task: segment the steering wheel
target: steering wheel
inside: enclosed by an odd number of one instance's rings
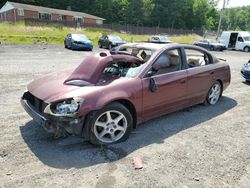
[[[108,73],[116,75],[120,75],[120,68],[116,65],[112,64],[110,65],[105,69],[105,73]]]

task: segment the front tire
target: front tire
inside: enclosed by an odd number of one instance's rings
[[[90,142],[95,145],[102,145],[111,144],[119,142],[124,141],[128,138],[132,128],[133,123],[133,119],[131,114],[127,108],[121,104],[119,103],[111,103],[102,109],[92,113],[91,115],[92,117],[86,122],[87,130],[84,131],[88,131],[89,139]]]
[[[216,50],[215,49],[214,46],[211,46],[210,49],[212,51]]]
[[[68,47],[66,43],[67,42],[64,42],[64,46],[67,50]]]
[[[98,42],[98,44],[99,48],[103,48],[102,44],[100,43],[102,42]]]
[[[222,94],[222,84],[221,86],[220,82],[216,81],[209,90],[205,101],[204,104],[209,105],[215,105],[219,100]]]
[[[244,52],[250,52],[250,47],[246,46],[245,48],[244,46]]]

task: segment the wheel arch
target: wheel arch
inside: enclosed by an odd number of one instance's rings
[[[128,109],[133,119],[133,123],[132,127],[134,130],[137,126],[137,112],[135,107],[133,103],[130,101],[126,99],[116,99],[114,100],[109,102],[102,106],[102,108],[113,103],[119,103],[121,104]],[[88,140],[89,140],[89,135],[87,130],[86,132],[86,128],[88,127],[87,123],[88,124],[91,118],[93,118],[94,114],[98,111],[98,109],[92,111],[91,111],[86,114],[84,124],[82,131],[82,135]],[[100,111],[101,108],[99,108]]]
[[[132,116],[133,120],[133,128],[136,128],[137,124],[137,112],[135,107],[133,103],[128,100],[124,99],[117,99],[119,100],[115,100],[110,103],[116,102],[119,103],[123,105],[128,109]]]
[[[222,95],[224,86],[223,87],[223,83],[221,79],[217,79],[216,81],[218,81],[220,83],[221,87],[221,94],[219,95]]]
[[[246,49],[244,48],[249,48],[250,50],[250,45],[245,45],[243,49],[244,50]],[[249,52],[249,51],[248,50],[248,52]]]

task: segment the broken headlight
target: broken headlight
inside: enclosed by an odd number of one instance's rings
[[[53,111],[57,114],[63,115],[75,113],[79,108],[79,103],[78,103],[73,99],[70,101],[65,101],[61,103],[59,103],[56,105],[56,109]]]
[[[82,99],[76,99],[70,98],[72,99],[67,99],[63,101],[51,104],[46,107],[44,111],[45,113],[56,116],[71,116],[75,114],[79,109],[84,100]]]

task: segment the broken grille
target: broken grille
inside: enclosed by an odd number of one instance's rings
[[[29,92],[26,92],[23,97],[25,99],[35,107],[35,109],[39,111],[39,112],[43,112],[46,107],[48,104],[46,103],[42,100],[36,97]]]

